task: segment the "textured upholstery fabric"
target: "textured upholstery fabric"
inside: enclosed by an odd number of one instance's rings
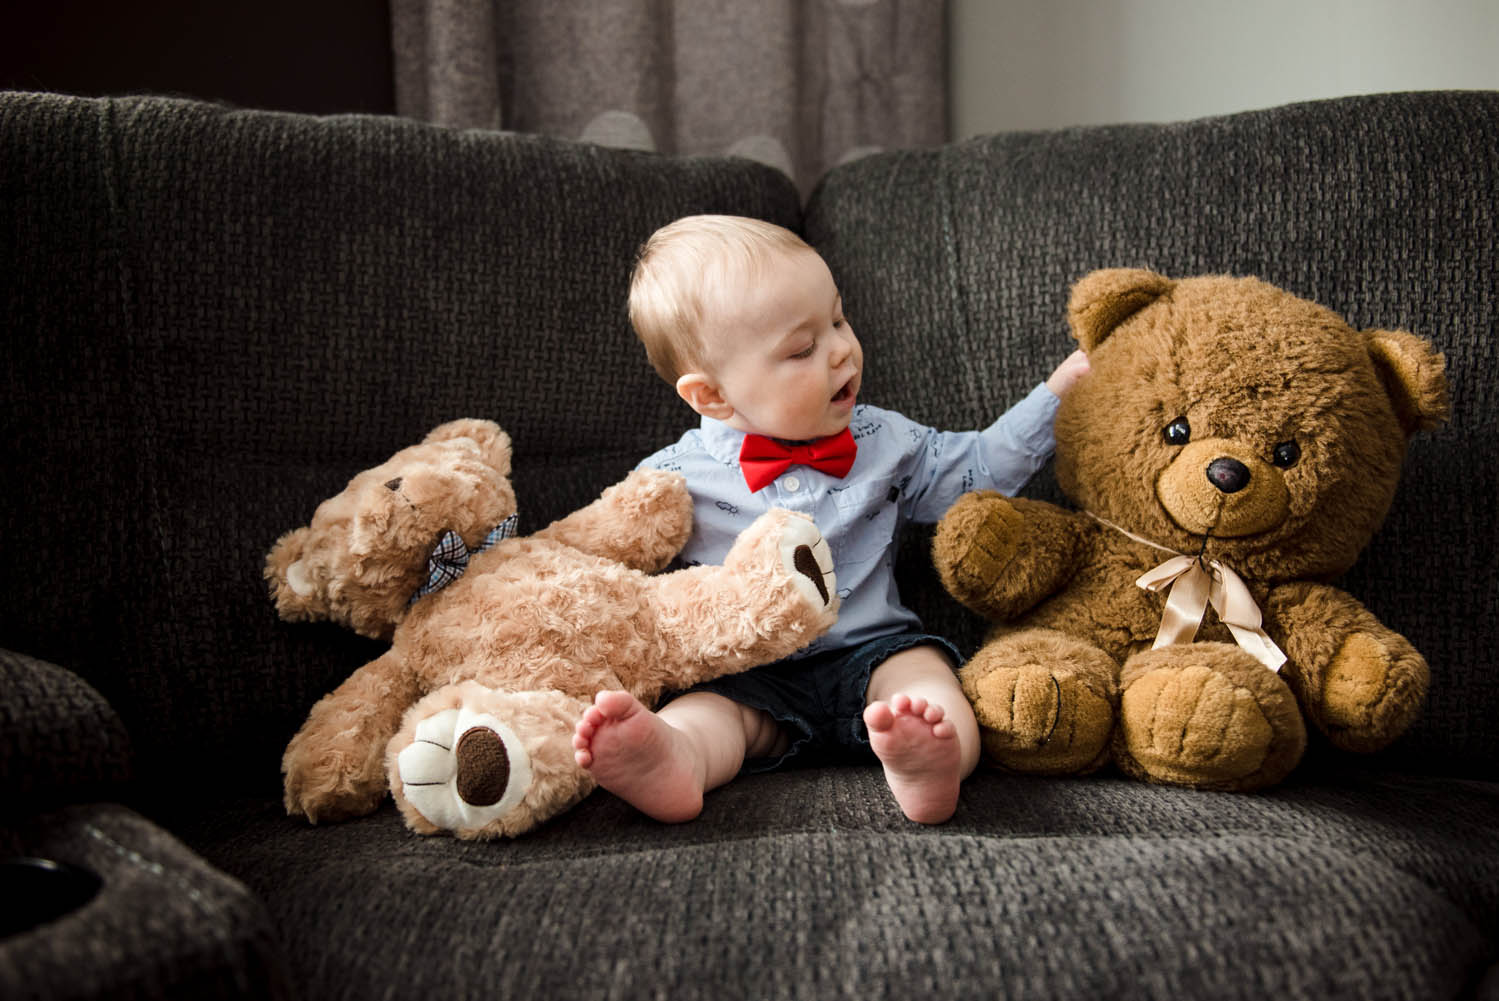
[[[0,732],[0,798],[6,804],[2,812],[16,813],[95,798],[119,799],[131,773],[129,737],[120,718],[96,690],[67,670],[10,651],[0,650]]]
[[[383,982],[454,997],[723,999],[1098,998],[1137,999],[1393,999],[1462,997],[1493,953],[1499,906],[1499,857],[1491,847],[1475,853],[1499,820],[1499,796],[1491,784],[1349,773],[1295,782],[1265,797],[1143,787],[1116,779],[1031,780],[981,773],[968,781],[957,817],[940,828],[922,829],[901,819],[876,768],[846,768],[746,777],[715,792],[699,821],[671,828],[648,821],[607,795],[596,795],[537,835],[500,845],[411,837],[393,809],[353,825],[306,830],[264,802],[246,802],[193,820],[187,834],[266,897],[278,927],[299,929],[287,943],[291,963],[348,998],[377,996]]]
[[[1499,560],[1496,556],[1495,498],[1499,493],[1499,338],[1499,93],[1383,95],[1315,103],[1171,125],[1135,125],[987,137],[938,149],[873,156],[829,174],[807,211],[806,234],[828,259],[869,359],[863,397],[939,426],[970,427],[991,419],[1073,349],[1064,313],[1070,284],[1097,267],[1147,267],[1172,276],[1206,273],[1254,274],[1335,309],[1360,328],[1400,327],[1432,339],[1446,355],[1454,409],[1448,427],[1414,437],[1396,505],[1359,564],[1339,583],[1420,649],[1432,665],[1431,697],[1422,720],[1385,757],[1447,770],[1499,777],[1499,669]],[[942,597],[920,539],[905,551],[903,591],[931,627],[976,646],[983,625]],[[1055,482],[1041,476],[1028,493],[1057,501]]]
[[[13,497],[0,508],[0,649],[0,718],[5,780],[51,789],[56,762],[112,779],[122,762],[113,706],[133,748],[132,804],[0,809],[0,855],[49,855],[101,874],[101,894],[71,915],[0,942],[0,997],[885,998],[1365,999],[1493,997],[1499,983],[1499,783],[1495,784],[1494,606],[1494,230],[1499,94],[1357,98],[1190,123],[1004,136],[862,160],[829,174],[803,217],[789,180],[752,162],[671,158],[372,118],[312,119],[168,100],[0,94],[0,301],[6,321],[0,468]],[[1401,498],[1370,553],[1343,583],[1432,659],[1433,702],[1415,734],[1371,760],[1317,753],[1281,787],[1253,797],[1152,787],[1107,776],[1049,781],[976,774],[951,824],[923,829],[902,819],[874,767],[805,770],[748,778],[715,792],[698,822],[659,826],[601,792],[526,838],[487,844],[411,835],[391,805],[361,821],[312,827],[283,815],[276,765],[312,702],[381,648],[333,628],[278,623],[259,575],[265,549],[351,476],[446,418],[492,416],[514,434],[523,532],[583,503],[690,422],[634,344],[622,306],[633,248],[658,224],[692,211],[738,211],[800,227],[827,255],[870,359],[865,397],[937,425],[974,426],[997,414],[1070,350],[1061,314],[1070,281],[1098,265],[1257,272],[1372,325],[1399,325],[1434,338],[1447,350],[1457,408],[1452,427],[1416,440]],[[902,546],[904,596],[932,625],[972,648],[983,628],[936,589],[920,530]],[[57,803],[84,795],[58,774]],[[1031,492],[1057,497],[1046,475]]]

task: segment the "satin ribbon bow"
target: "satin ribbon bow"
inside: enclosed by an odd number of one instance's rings
[[[840,478],[846,476],[855,461],[857,447],[850,430],[845,428],[841,433],[804,443],[787,443],[755,434],[746,435],[740,450],[739,461],[746,483],[752,493],[771,483],[792,465],[805,465]]]
[[[461,577],[465,572],[472,556],[489,549],[501,541],[516,536],[519,514],[512,514],[488,533],[475,549],[470,550],[455,531],[449,530],[440,539],[428,558],[428,571],[426,581],[412,597],[411,603],[440,590]]]
[[[1153,648],[1192,642],[1210,603],[1242,648],[1272,671],[1278,671],[1288,658],[1262,629],[1262,614],[1242,579],[1221,562],[1180,555],[1166,561],[1136,580],[1138,586],[1156,593],[1168,590],[1166,606]]]

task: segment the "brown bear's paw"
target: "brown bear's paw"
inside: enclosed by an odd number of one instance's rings
[[[411,828],[423,834],[447,832],[465,839],[518,835],[567,808],[593,788],[592,780],[574,764],[571,740],[574,725],[587,704],[554,692],[507,692],[491,690],[474,682],[464,682],[436,691],[413,706],[386,752],[393,796]]]
[[[768,583],[763,592],[770,605],[765,611],[769,614],[791,612],[795,617],[810,616],[813,625],[824,626],[835,620],[838,601],[831,550],[813,521],[804,515],[781,509],[773,509],[760,517],[740,535],[726,557],[724,565],[731,572]],[[779,608],[789,602],[793,607]]]
[[[960,671],[960,680],[980,725],[982,743],[989,758],[1004,769],[1031,774],[1076,774],[1094,769],[1105,761],[1115,719],[1117,699],[1115,680],[1117,665],[1106,653],[1076,638],[1047,630],[1027,630],[989,641]]]
[[[1281,780],[1297,765],[1306,745],[1305,727],[1293,694],[1282,679],[1236,646],[1219,642],[1167,646],[1136,655],[1126,663],[1122,676],[1120,726],[1114,738],[1115,761],[1125,773],[1148,781],[1210,789],[1245,791],[1266,787]]]
[[[1320,704],[1312,707],[1313,717],[1333,744],[1345,750],[1368,753],[1383,748],[1406,730],[1422,706],[1429,679],[1429,669],[1424,659],[1397,633],[1383,637],[1357,632],[1345,640],[1324,675]]]
[[[982,611],[989,593],[1004,580],[1006,569],[1016,555],[1024,524],[1024,518],[1006,498],[992,491],[978,491],[962,495],[946,513],[939,524],[933,542],[934,563],[946,588],[959,602]]]

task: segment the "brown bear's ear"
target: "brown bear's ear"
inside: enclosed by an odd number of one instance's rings
[[[460,419],[440,425],[426,436],[423,443],[432,443],[467,438],[476,442],[486,462],[495,468],[501,475],[508,476],[511,468],[511,439],[495,422],[481,419]]]
[[[1172,289],[1175,283],[1162,275],[1143,269],[1105,269],[1092,272],[1081,279],[1073,286],[1068,307],[1068,317],[1074,336],[1084,351],[1090,353],[1117,327],[1132,315]]]
[[[1376,330],[1367,332],[1371,356],[1407,435],[1423,430],[1434,430],[1449,418],[1450,410],[1444,358],[1429,341],[1408,332]]]

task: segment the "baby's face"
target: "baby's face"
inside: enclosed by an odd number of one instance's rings
[[[726,290],[725,299],[733,303],[706,332],[706,347],[713,376],[724,399],[735,411],[726,423],[739,430],[787,440],[806,440],[839,433],[848,426],[861,381],[862,348],[843,315],[841,298],[826,263],[813,251],[802,251],[779,256],[753,286]]]

